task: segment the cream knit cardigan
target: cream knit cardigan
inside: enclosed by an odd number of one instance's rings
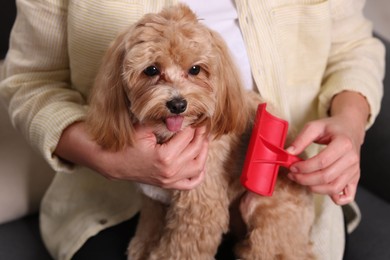
[[[53,154],[62,131],[73,122],[85,119],[86,99],[104,51],[119,31],[148,12],[158,12],[164,5],[173,4],[175,0],[17,0],[18,14],[12,33],[9,52],[4,65],[5,78],[0,84],[0,98],[8,108],[12,122],[24,135],[31,145],[38,149],[57,173],[42,202],[41,215],[41,229],[44,241],[54,259],[69,259],[87,239],[103,229],[132,217],[139,209],[139,198],[132,183],[107,180],[92,171],[78,166],[66,164]],[[371,109],[371,115],[367,126],[371,125],[379,111],[382,94],[382,82],[384,67],[384,47],[371,34],[371,24],[362,16],[363,0],[235,0],[240,24],[250,61],[253,77],[260,94],[270,103],[280,108],[284,118],[290,121],[294,128],[299,129],[309,120],[326,116],[333,95],[345,90],[357,91],[366,97]],[[343,219],[341,209],[325,196],[316,196],[316,223],[311,233],[318,259],[338,260],[342,258],[344,243]]]

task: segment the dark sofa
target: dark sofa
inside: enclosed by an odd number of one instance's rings
[[[366,140],[362,150],[362,176],[356,199],[362,212],[362,219],[360,225],[348,238],[345,260],[390,260],[390,175],[386,166],[386,161],[390,159],[390,95],[387,91],[390,87],[390,72],[385,79],[385,94],[382,104],[382,110],[375,124],[367,133]],[[40,260],[51,259],[44,246],[39,234],[38,221],[38,216],[34,214],[17,220],[0,225],[0,259],[11,260]],[[0,59],[4,57],[8,46],[8,36],[14,18],[15,10],[14,1],[2,1],[0,12]],[[115,248],[120,242],[120,238],[114,238],[105,246]],[[390,52],[390,43],[385,41],[388,52]],[[387,64],[390,64],[390,55],[386,55]],[[107,259],[115,259],[114,256]]]

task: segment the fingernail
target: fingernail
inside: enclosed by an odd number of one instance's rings
[[[294,173],[298,172],[298,169],[297,168],[293,166],[293,167],[290,168],[290,171]]]
[[[290,154],[294,154],[295,148],[294,146],[291,146],[287,148],[286,151],[286,152]]]
[[[353,200],[348,196],[342,195],[339,197],[339,203],[342,205],[344,205],[349,203]]]
[[[289,173],[288,175],[287,173],[287,177],[291,180],[294,181],[295,179],[293,174]]]

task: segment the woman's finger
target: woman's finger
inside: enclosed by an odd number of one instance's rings
[[[327,168],[343,157],[348,153],[352,151],[353,147],[351,141],[345,137],[340,136],[333,139],[320,153],[315,156],[304,161],[298,162],[292,165],[291,169],[296,172],[307,173],[313,172],[320,171]]]

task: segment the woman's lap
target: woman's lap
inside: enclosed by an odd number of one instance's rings
[[[99,233],[95,236],[90,238],[76,254],[72,259],[75,260],[90,260],[88,259],[101,260],[114,259],[116,260],[127,259],[126,252],[129,242],[134,235],[138,219],[138,215],[133,218],[117,225],[104,230]],[[224,241],[219,248],[216,259],[223,259],[225,260],[234,259],[232,252],[233,243],[228,239],[224,239]]]
[[[131,219],[102,231],[95,236],[90,238],[75,255],[71,260],[87,260],[91,259],[98,260],[114,259],[116,260],[127,259],[126,251],[131,238],[134,236],[138,220],[138,215],[137,215]],[[234,259],[233,251],[234,243],[232,239],[225,237],[217,252],[216,259],[221,259],[225,260]],[[346,241],[348,237],[347,232],[345,229]]]

